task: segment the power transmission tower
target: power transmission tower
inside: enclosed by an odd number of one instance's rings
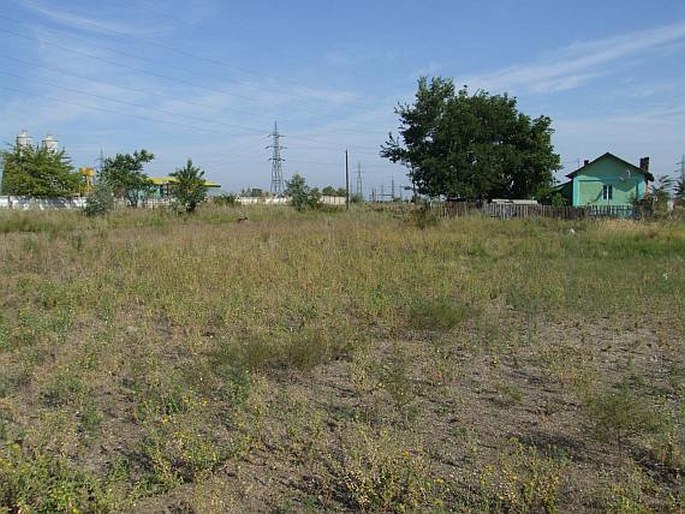
[[[362,201],[363,201],[363,192],[362,177],[361,164],[362,163],[358,162],[358,165],[356,181],[356,194],[358,198]]]
[[[680,162],[676,163],[679,165],[680,176],[680,180],[684,182],[685,182],[685,155],[683,155]]]
[[[279,197],[283,195],[284,188],[284,184],[282,168],[282,164],[285,160],[281,155],[281,151],[287,147],[281,145],[280,140],[283,136],[278,132],[277,120],[274,123],[274,131],[268,136],[272,138],[272,145],[265,147],[268,149],[272,149],[272,157],[269,159],[272,165],[271,170],[271,181],[270,192],[274,195]]]

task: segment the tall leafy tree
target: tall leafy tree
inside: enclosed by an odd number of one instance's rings
[[[292,180],[286,182],[285,195],[290,197],[292,206],[299,211],[303,211],[309,208],[312,209],[318,207],[321,194],[317,188],[313,188],[307,185],[304,177],[298,174],[294,174],[291,179]]]
[[[181,168],[170,174],[170,176],[175,178],[176,182],[173,186],[172,193],[178,206],[183,210],[188,213],[194,212],[199,204],[205,200],[208,189],[204,177],[204,171],[194,165],[191,159],[188,159],[185,167]]]
[[[143,171],[143,165],[153,160],[155,155],[143,149],[132,154],[117,154],[113,157],[109,157],[104,160],[97,180],[106,182],[111,189],[115,197],[120,198],[125,198],[132,207],[137,207],[141,196],[152,188],[152,184],[148,177]]]
[[[555,153],[551,141],[551,119],[545,116],[533,118],[517,110],[516,99],[507,95],[494,95],[481,91],[471,95],[465,86],[457,92],[450,79],[422,77],[419,81],[414,105],[400,104],[395,111],[400,119],[399,136],[389,135],[389,140],[381,147],[381,156],[409,167],[409,176],[419,193],[435,196],[441,195],[466,199],[507,198],[524,198],[535,197],[538,191],[547,190],[553,181],[553,172],[561,168],[559,155]]]
[[[9,195],[43,197],[69,197],[78,194],[82,188],[82,178],[74,169],[69,158],[64,150],[52,150],[42,146],[16,146],[0,153],[3,169],[2,192]]]

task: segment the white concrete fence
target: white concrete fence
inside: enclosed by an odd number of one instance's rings
[[[85,197],[65,198],[38,198],[23,196],[0,196],[0,209],[30,210],[28,209],[38,210],[61,209],[80,209],[84,207],[86,203]]]
[[[291,199],[288,197],[239,197],[236,198],[236,202],[242,205],[285,205],[290,203]],[[323,205],[331,205],[344,206],[346,202],[346,198],[337,196],[321,196],[319,202]]]
[[[29,210],[74,209],[80,209],[86,206],[86,197],[62,198],[37,198],[25,196],[0,196],[0,209]],[[237,202],[242,205],[285,205],[290,203],[290,198],[280,197],[238,197]],[[141,202],[139,207],[155,208],[167,206],[171,204],[171,198],[165,198],[161,199],[148,199]],[[320,203],[326,205],[336,205],[341,206],[345,205],[345,197],[321,196]],[[125,201],[114,202],[120,205],[127,205]]]

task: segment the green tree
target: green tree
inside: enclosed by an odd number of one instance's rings
[[[291,197],[291,203],[296,210],[303,211],[309,208],[313,209],[318,207],[321,194],[317,188],[312,188],[307,185],[305,178],[298,174],[294,174],[291,180],[286,182],[285,195]]]
[[[151,190],[152,184],[147,176],[143,171],[143,165],[153,160],[155,155],[143,149],[132,154],[117,154],[113,157],[109,157],[104,160],[98,179],[107,183],[111,189],[115,197],[120,198],[125,198],[132,207],[137,207],[141,195]]]
[[[509,198],[528,198],[536,196],[539,190],[545,190],[553,183],[553,172],[561,168],[559,155],[555,153],[551,141],[551,119],[542,115],[533,119],[517,110],[516,99],[506,95],[494,95],[481,91],[471,95],[465,87],[457,92],[451,79],[433,78],[430,82],[424,77],[419,80],[415,104],[399,104],[395,111],[400,117],[399,137],[389,134],[389,139],[381,148],[381,156],[405,165],[410,169],[408,174],[419,193],[434,196],[441,195],[466,199]]]
[[[69,158],[64,150],[56,151],[40,146],[26,146],[20,147],[18,145],[0,153],[3,169],[2,192],[9,195],[43,197],[69,197],[78,194],[82,187],[82,179],[78,172],[75,172]]]
[[[179,208],[183,210],[187,213],[193,213],[199,204],[205,200],[208,188],[205,183],[204,175],[204,171],[194,165],[191,159],[188,159],[186,166],[170,174],[170,176],[175,178],[176,182],[173,186],[172,193]]]
[[[338,188],[328,185],[321,190],[321,194],[325,196],[340,196],[345,197],[347,194],[346,188],[342,187]]]
[[[260,188],[248,187],[242,189],[238,196],[243,197],[253,197],[260,198],[268,196],[267,192]]]

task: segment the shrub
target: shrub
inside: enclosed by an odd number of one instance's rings
[[[543,455],[534,447],[527,447],[516,440],[511,447],[503,451],[496,466],[487,466],[480,476],[480,510],[492,512],[539,512],[552,513],[557,511],[558,492],[563,470],[568,464],[567,457],[551,458]]]
[[[631,387],[625,382],[598,394],[585,400],[585,412],[589,419],[591,435],[601,441],[615,441],[621,451],[624,447],[625,443],[629,438],[645,434],[655,430],[659,427],[659,420],[656,412],[650,404],[650,400]]]
[[[468,306],[461,301],[444,297],[439,298],[420,298],[410,306],[409,317],[410,322],[413,328],[428,330],[446,331],[452,329],[466,319],[469,311]]]
[[[113,190],[106,181],[98,181],[95,185],[93,189],[86,198],[86,204],[84,208],[84,213],[88,216],[94,216],[107,214],[109,212],[113,209],[114,205]]]
[[[320,193],[317,188],[312,188],[306,184],[305,178],[298,174],[294,174],[291,180],[286,183],[285,195],[290,196],[292,206],[298,211],[303,211],[309,209],[313,209],[319,207]]]
[[[169,175],[175,178],[176,182],[173,186],[172,193],[174,197],[174,206],[178,210],[189,214],[195,212],[197,206],[205,200],[208,188],[205,182],[203,170],[193,164],[192,160],[188,159],[185,167],[176,170]]]
[[[336,466],[340,484],[352,507],[363,511],[374,510],[396,512],[419,511],[421,506],[425,506],[431,494],[433,483],[429,475],[427,459],[422,450],[407,445],[403,439],[387,431],[382,431],[379,436],[374,436],[366,425],[352,425],[349,431],[344,435],[342,461]]]
[[[75,512],[88,511],[99,512],[122,511],[122,500],[117,498],[112,487],[104,481],[99,481],[87,473],[71,468],[64,457],[53,457],[37,452],[25,452],[16,444],[10,444],[0,454],[0,512]]]
[[[226,193],[219,195],[212,198],[212,202],[217,205],[222,206],[233,207],[237,205],[238,195],[231,193]]]

